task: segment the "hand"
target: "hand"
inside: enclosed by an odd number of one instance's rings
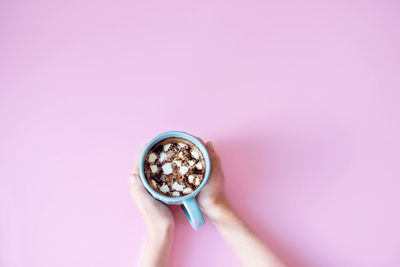
[[[258,266],[283,267],[285,266],[279,258],[246,224],[240,216],[229,204],[224,193],[224,175],[221,166],[221,162],[211,142],[207,142],[206,147],[210,156],[211,164],[211,173],[209,179],[199,194],[197,199],[202,210],[211,220],[224,239],[230,246],[238,257],[243,266]]]
[[[141,150],[135,161],[130,175],[131,187],[131,195],[134,202],[138,208],[144,220],[147,227],[147,233],[148,231],[146,246],[141,261],[140,266],[145,267],[164,267],[168,266],[173,242],[174,224],[174,219],[171,212],[167,206],[154,198],[147,192],[142,183],[139,173],[139,160],[142,150]]]
[[[149,234],[153,235],[158,235],[165,231],[169,231],[173,230],[174,226],[174,219],[172,214],[170,210],[166,205],[152,197],[147,191],[143,185],[139,173],[139,163],[140,155],[142,151],[140,151],[135,161],[130,175],[131,189],[131,196],[135,204],[139,210],[144,220],[148,230]]]
[[[205,145],[209,154],[211,163],[211,171],[210,176],[207,182],[199,194],[197,198],[200,206],[204,213],[212,219],[216,216],[218,211],[221,207],[228,205],[227,202],[224,191],[224,176],[221,165],[221,161],[214,148],[212,142],[207,142]],[[199,137],[199,139],[204,143]]]

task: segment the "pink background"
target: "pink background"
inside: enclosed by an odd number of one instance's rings
[[[183,130],[213,141],[222,158],[227,180],[226,190],[233,204],[255,230],[292,266],[367,266],[391,267],[400,266],[400,141],[400,72],[400,6],[398,1],[301,1],[192,1],[8,1],[0,2],[0,267],[134,266],[139,257],[145,238],[144,223],[129,197],[128,172],[138,148],[158,133],[168,130]],[[172,266],[238,266],[237,260],[211,224],[195,232],[191,229],[181,210],[176,209],[177,228]]]

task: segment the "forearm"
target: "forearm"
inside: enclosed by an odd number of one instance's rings
[[[229,205],[227,201],[223,199],[212,209],[207,214],[218,230],[223,238],[233,250],[238,257],[243,266],[258,266],[278,267],[285,266],[274,253],[265,245],[261,239],[257,237],[240,217]]]
[[[146,245],[145,250],[143,256],[141,260],[140,267],[167,267],[169,264],[170,257],[173,240],[173,233],[174,235],[173,227],[168,228],[154,231],[155,230],[148,230]]]

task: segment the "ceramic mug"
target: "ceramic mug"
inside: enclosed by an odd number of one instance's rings
[[[201,211],[195,199],[196,195],[199,193],[206,183],[209,177],[211,170],[210,158],[206,148],[201,141],[192,135],[184,132],[178,131],[168,131],[170,132],[165,132],[153,138],[145,147],[142,153],[140,160],[140,175],[143,183],[148,192],[156,199],[170,205],[180,205],[184,211],[191,225],[194,229],[198,229],[200,227],[204,224],[204,219]],[[205,162],[205,174],[202,182],[196,190],[191,193],[184,196],[178,197],[169,197],[161,194],[154,190],[148,183],[145,175],[144,168],[147,154],[155,145],[165,139],[173,137],[185,139],[191,142],[198,147],[202,154],[204,158]]]

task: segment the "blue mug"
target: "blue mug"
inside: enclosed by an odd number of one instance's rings
[[[208,153],[205,147],[201,141],[195,137],[187,133],[179,131],[169,131],[161,134],[152,139],[145,147],[142,153],[140,160],[140,174],[143,184],[149,193],[156,199],[170,205],[180,205],[184,211],[191,225],[195,230],[205,224],[204,219],[201,211],[195,199],[196,196],[205,185],[209,177],[211,169],[210,158]],[[197,146],[203,155],[205,162],[205,174],[202,182],[198,188],[191,193],[187,195],[180,197],[169,197],[161,194],[154,190],[148,183],[145,175],[144,168],[145,164],[146,156],[151,149],[158,143],[165,139],[174,137],[185,139],[191,142]]]

